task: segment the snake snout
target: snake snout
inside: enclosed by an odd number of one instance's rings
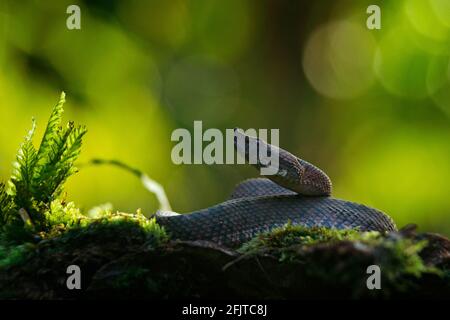
[[[308,195],[323,196],[327,196],[331,194],[332,190],[332,185],[331,180],[322,170],[315,166],[303,160],[300,160],[301,165],[305,168],[301,180],[301,184],[303,189],[304,189],[303,193]]]

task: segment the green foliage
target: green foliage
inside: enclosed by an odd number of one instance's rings
[[[120,212],[112,213],[106,211],[96,219],[93,219],[90,227],[100,232],[100,229],[113,227],[126,229],[131,228],[138,228],[139,231],[144,233],[148,242],[154,245],[158,245],[167,241],[168,240],[168,236],[163,227],[156,223],[156,218],[149,219],[138,211],[136,214],[132,214]]]
[[[65,203],[61,199],[57,199],[51,202],[49,210],[44,212],[45,222],[45,230],[48,230],[44,233],[41,233],[41,237],[46,238],[50,238],[61,234],[67,230],[76,227],[81,227],[86,226],[89,222],[89,218],[82,214],[80,210],[73,202]]]
[[[5,184],[4,183],[0,183],[0,226],[4,225],[5,224],[10,220],[10,216],[13,204],[13,203],[10,196],[7,192],[7,189]]]
[[[54,142],[53,140],[56,136],[55,133],[58,129],[60,125],[61,119],[64,111],[63,106],[65,102],[65,94],[63,91],[57,104],[54,108],[52,112],[48,121],[46,129],[42,139],[38,153],[38,158],[41,163],[45,161],[46,156],[45,155],[50,153]]]
[[[351,241],[358,240],[368,240],[380,238],[380,233],[376,232],[360,232],[354,229],[341,230],[318,227],[309,228],[298,225],[293,225],[289,223],[282,227],[275,228],[269,232],[262,233],[243,245],[239,250],[241,253],[247,253],[261,249],[287,248],[293,246],[303,245],[307,246],[322,243],[334,243],[340,241],[347,240]]]
[[[30,208],[31,204],[31,192],[33,176],[38,157],[37,159],[37,153],[32,142],[35,133],[36,123],[33,118],[32,124],[32,128],[28,133],[20,147],[16,156],[16,161],[14,164],[14,168],[11,180],[13,184],[15,196],[14,201],[16,205],[22,208]]]
[[[96,206],[92,208],[87,212],[87,216],[91,218],[97,218],[106,215],[111,214],[113,211],[113,205],[110,203],[105,203]]]
[[[106,243],[110,250],[123,250],[123,246],[133,244],[140,246],[145,244],[149,247],[154,248],[166,242],[168,237],[164,229],[158,225],[154,219],[149,219],[139,213],[131,214],[118,212],[114,213],[105,213],[99,217],[94,219],[86,218],[76,222],[66,229],[57,226],[56,224],[52,233],[46,235],[52,244],[51,245],[53,251],[62,253],[73,252],[85,246],[91,249],[104,247]]]
[[[388,239],[382,242],[377,249],[376,254],[379,264],[383,266],[384,275],[390,282],[395,283],[402,275],[408,275],[419,278],[425,272],[439,273],[439,270],[425,266],[419,255],[420,251],[427,246],[427,241],[424,240],[420,241],[414,241],[411,239]],[[397,282],[400,284],[403,282],[399,281]]]
[[[72,121],[64,127],[60,126],[65,98],[62,92],[59,102],[53,109],[39,148],[35,149],[33,142],[36,126],[34,119],[32,127],[21,145],[17,154],[13,172],[8,188],[5,184],[0,183],[0,269],[20,265],[32,253],[32,249],[38,243],[47,243],[41,240],[49,240],[58,244],[57,250],[64,252],[68,249],[65,244],[75,239],[84,239],[86,243],[96,243],[101,246],[106,242],[133,241],[140,245],[145,243],[151,247],[164,242],[168,239],[164,230],[152,219],[148,219],[139,212],[135,214],[113,213],[107,208],[97,208],[95,218],[90,218],[82,214],[72,201],[68,203],[59,197],[64,183],[69,176],[76,172],[74,164],[80,153],[83,137],[86,132],[85,127],[75,127]]]
[[[86,131],[85,127],[75,127],[71,121],[65,129],[59,128],[53,133],[53,142],[45,152],[43,158],[39,160],[37,170],[33,182],[33,196],[39,201],[52,201],[54,197],[59,195],[63,184],[69,176],[76,172],[76,168],[72,165],[79,155],[81,150],[82,138]]]
[[[439,269],[425,265],[419,254],[423,248],[427,246],[427,241],[408,238],[396,233],[385,235],[375,231],[367,232],[360,232],[354,229],[346,230],[331,229],[318,227],[312,228],[296,226],[289,223],[282,227],[276,228],[269,232],[262,233],[243,245],[238,251],[249,256],[256,256],[260,254],[270,254],[276,256],[281,262],[306,264],[308,273],[323,280],[341,283],[349,283],[355,279],[348,278],[359,274],[364,278],[366,273],[361,273],[361,264],[378,264],[383,271],[384,294],[388,294],[391,289],[402,291],[409,289],[410,281],[403,281],[408,278],[419,278],[428,273],[440,276],[444,276],[443,272]],[[342,256],[337,255],[340,266],[333,260],[333,256],[322,255],[319,247],[331,249],[333,253],[341,251]],[[357,287],[354,292],[366,289]],[[345,241],[349,245],[342,245]],[[318,252],[317,256],[312,252]],[[360,283],[365,283],[362,279]]]
[[[0,269],[15,266],[25,262],[30,255],[34,246],[33,244],[27,243],[22,245],[10,246],[0,245]]]
[[[29,215],[31,222],[38,230],[42,230],[64,216],[56,214],[54,218],[47,213],[55,210],[53,201],[61,194],[63,185],[67,178],[76,172],[74,164],[80,153],[82,143],[82,139],[86,132],[86,127],[75,127],[71,121],[63,129],[61,125],[65,95],[63,91],[59,101],[53,109],[39,148],[35,149],[33,142],[36,126],[33,118],[32,128],[21,145],[17,154],[13,172],[10,182],[10,189],[6,190],[4,185],[0,185],[0,225],[4,226],[10,218],[11,211],[17,220],[21,211]],[[74,208],[68,208],[69,212]]]
[[[59,199],[52,202],[50,210],[45,213],[52,225],[48,232],[39,234],[40,240],[45,240],[35,244],[29,239],[22,242],[8,241],[5,232],[1,233],[0,242],[0,270],[11,267],[22,268],[26,264],[28,258],[35,258],[40,255],[40,251],[34,249],[48,247],[54,254],[70,254],[78,251],[85,247],[91,250],[108,250],[112,252],[124,250],[124,246],[135,245],[139,247],[144,245],[148,248],[155,248],[165,243],[169,239],[164,229],[158,225],[154,219],[149,219],[139,213],[134,214],[120,213],[110,213],[104,212],[100,217],[93,219],[83,216],[77,208],[71,203],[64,205]],[[8,226],[7,230],[12,233],[21,231]]]

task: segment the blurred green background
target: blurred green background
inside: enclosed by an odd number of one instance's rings
[[[389,213],[400,227],[410,222],[419,223],[420,229],[450,234],[450,2],[446,0],[368,1],[194,0],[149,1],[131,0],[48,1],[0,0],[0,179],[9,178],[15,153],[31,123],[32,116],[36,116],[41,135],[50,111],[63,89],[67,93],[66,118],[89,126],[80,162],[96,157],[120,159],[145,171],[164,186],[174,210],[186,213],[224,200],[239,181],[258,175],[254,169],[237,165],[174,165],[171,161],[171,132],[180,126],[192,130],[194,120],[203,120],[203,128],[280,128],[280,146],[323,168],[334,181],[334,196],[371,205]],[[111,167],[88,167],[70,179],[66,188],[69,198],[85,209],[110,201],[116,210],[130,211],[140,208],[148,214],[157,210],[157,202],[132,175]],[[368,30],[366,9],[371,3],[381,6],[382,30]],[[68,30],[66,9],[71,3],[81,6],[81,30]]]

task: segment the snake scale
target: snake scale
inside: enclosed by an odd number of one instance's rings
[[[258,149],[263,147],[270,152],[277,152],[279,161],[277,174],[261,178],[247,180],[238,185],[228,200],[208,208],[185,214],[163,211],[157,211],[156,216],[157,222],[161,225],[171,234],[172,238],[183,240],[206,240],[230,247],[238,246],[252,238],[259,233],[267,231],[284,225],[290,221],[294,225],[300,225],[308,227],[323,227],[341,229],[358,228],[362,231],[369,231],[373,230],[383,232],[396,230],[396,226],[391,218],[379,210],[360,204],[331,197],[332,184],[329,178],[322,170],[304,160],[298,158],[287,151],[267,143],[259,138],[249,136],[236,128],[234,136],[236,150],[248,161],[252,142]],[[268,165],[259,160],[253,165],[259,169]],[[244,141],[240,145],[237,141]]]

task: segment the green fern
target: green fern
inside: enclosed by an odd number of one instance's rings
[[[59,101],[53,109],[47,124],[47,126],[40,145],[38,153],[38,158],[40,163],[45,162],[47,156],[50,152],[55,139],[57,137],[57,133],[61,123],[62,117],[64,110],[63,106],[66,101],[64,92],[62,92]]]
[[[38,159],[37,154],[32,142],[37,124],[33,118],[32,124],[32,128],[27,135],[17,154],[13,172],[11,179],[14,186],[16,204],[20,207],[28,208],[30,205],[32,193],[31,191],[32,187],[32,182],[36,165]]]
[[[36,127],[34,119],[32,127],[18,151],[11,180],[10,196],[8,196],[6,188],[3,185],[0,196],[3,202],[3,193],[11,199],[16,209],[25,209],[27,213],[31,216],[31,220],[38,220],[44,216],[39,214],[41,207],[47,208],[51,202],[60,195],[63,185],[67,178],[77,171],[74,164],[80,153],[83,137],[87,131],[85,127],[75,127],[73,122],[69,122],[65,128],[61,127],[62,116],[64,111],[63,106],[65,102],[65,94],[63,92],[50,117],[39,148],[36,150],[32,142]],[[4,217],[5,214],[0,206],[0,215]],[[0,223],[5,223],[4,219],[0,218]]]
[[[9,220],[10,213],[12,208],[12,202],[11,197],[7,192],[7,188],[5,184],[4,183],[0,183],[0,226],[6,224]]]
[[[78,157],[81,151],[82,139],[86,131],[86,127],[75,127],[71,121],[63,130],[61,127],[56,128],[55,132],[48,132],[53,136],[51,142],[46,148],[44,155],[40,161],[33,180],[33,194],[36,200],[47,202],[51,201],[60,194],[61,187],[68,177],[77,171],[73,164]]]

